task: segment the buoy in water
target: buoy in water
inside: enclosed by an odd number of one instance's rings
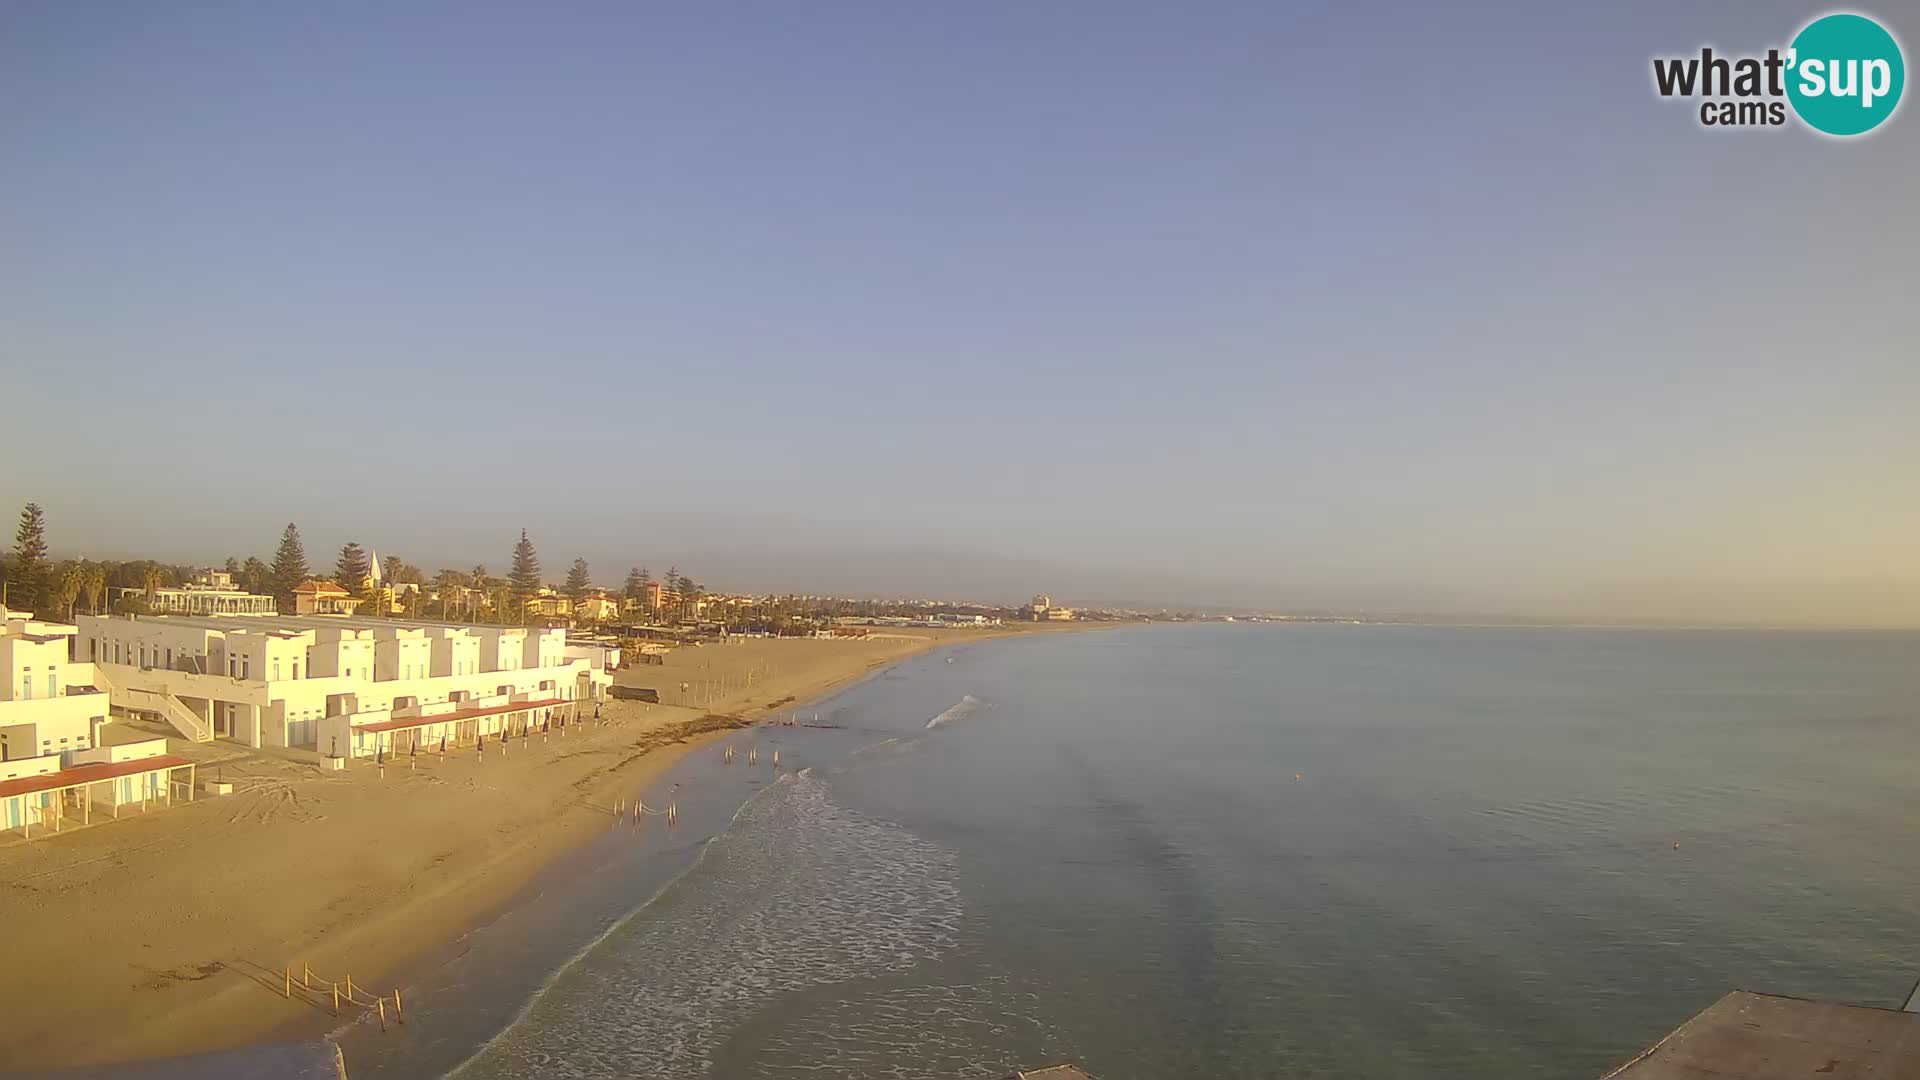
[[[1681,846],[1680,842],[1676,841],[1672,842],[1673,850],[1678,850]]]
[[[1294,780],[1298,781],[1302,780],[1302,774],[1297,771],[1294,775]]]

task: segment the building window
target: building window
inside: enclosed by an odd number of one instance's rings
[[[21,681],[22,691],[22,700],[32,700],[33,696],[31,675],[27,673],[23,673]]]
[[[272,661],[271,670],[271,677],[273,681],[280,681],[280,662],[277,658]]]
[[[291,677],[296,680],[300,679],[300,662],[296,660],[292,662]]]

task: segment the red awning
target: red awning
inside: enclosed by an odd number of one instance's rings
[[[143,773],[166,770],[192,764],[186,759],[168,754],[129,761],[86,764],[50,773],[0,782],[0,798],[64,789]]]
[[[386,732],[466,720],[485,716],[539,709],[566,704],[567,699],[545,699],[450,712],[437,715],[413,717],[386,721],[352,728],[356,732]]]

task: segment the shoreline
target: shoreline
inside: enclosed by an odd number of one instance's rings
[[[371,762],[354,762],[344,774],[322,774],[309,762],[216,744],[191,747],[237,786],[235,792],[61,837],[0,844],[0,917],[39,923],[61,918],[61,931],[22,948],[18,969],[62,976],[0,991],[0,1071],[65,1067],[214,1051],[282,1037],[315,1037],[339,1029],[340,1022],[297,992],[283,997],[284,967],[352,974],[357,985],[378,986],[426,971],[456,954],[470,934],[507,913],[542,873],[601,833],[612,794],[655,781],[695,750],[781,711],[800,708],[911,657],[964,642],[1113,626],[1089,624],[899,634],[868,641],[767,640],[676,650],[666,664],[620,671],[620,684],[710,681],[701,708],[608,701],[606,725],[478,761],[458,755],[388,766],[399,775],[379,779]],[[115,1018],[77,1041],[68,1026],[76,1014]],[[732,693],[712,689],[732,679]]]

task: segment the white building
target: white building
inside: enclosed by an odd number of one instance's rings
[[[159,801],[169,804],[177,797],[193,798],[194,765],[188,760],[167,754],[166,738],[148,738],[114,743],[72,753],[72,763],[63,767],[62,754],[0,762],[0,829],[18,830],[30,840],[36,829],[58,833],[65,823],[91,824],[95,814],[117,818],[123,806]]]
[[[199,573],[193,582],[180,587],[158,588],[150,594],[140,588],[123,588],[119,590],[122,599],[137,597],[145,600],[151,614],[209,615],[214,614],[273,614],[277,611],[274,597],[254,594],[235,588],[230,575],[222,571],[209,570]]]
[[[441,733],[486,731],[488,723],[527,722],[524,713],[601,697],[612,678],[586,658],[567,658],[564,630],[449,624],[340,615],[336,616],[175,617],[82,617],[74,647],[77,658],[93,663],[115,706],[155,714],[195,740],[230,739],[253,746],[302,748],[339,756],[373,753],[376,746],[389,745],[392,733],[430,727]],[[457,721],[426,718],[464,713]]]
[[[5,623],[0,628],[0,692],[0,762],[18,762],[26,759],[47,758],[40,766],[55,768],[72,763],[73,755],[96,747],[100,726],[108,722],[108,695],[101,692],[95,667],[89,663],[73,663],[69,655],[76,626],[38,621],[26,613],[0,610]]]

